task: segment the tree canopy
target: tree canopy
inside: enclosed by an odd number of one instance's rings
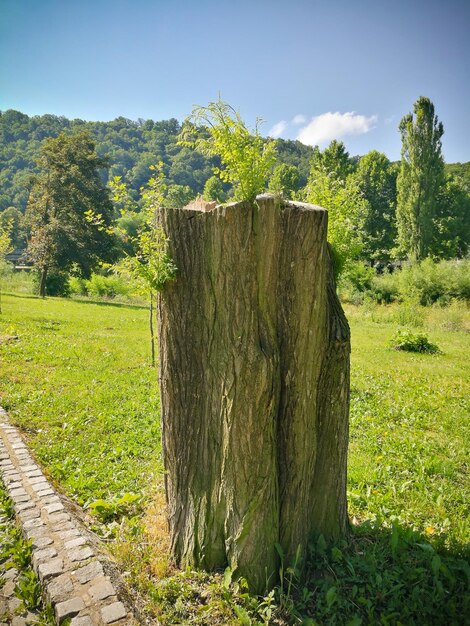
[[[40,172],[33,181],[28,203],[26,218],[31,234],[28,244],[28,253],[41,274],[40,294],[45,295],[48,271],[70,272],[73,268],[87,278],[102,260],[111,261],[115,255],[114,238],[110,231],[113,215],[113,207],[108,190],[101,181],[100,170],[107,168],[107,162],[96,155],[94,142],[87,131],[73,135],[60,134],[56,139],[49,138],[44,142],[38,162]]]

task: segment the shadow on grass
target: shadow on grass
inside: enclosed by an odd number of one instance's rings
[[[137,303],[117,302],[105,300],[74,297],[70,297],[48,296],[45,298],[40,297],[39,295],[13,292],[3,292],[3,295],[15,298],[23,298],[48,301],[62,301],[88,305],[91,304],[106,307],[112,307],[134,309],[146,309],[149,307],[144,303]]]
[[[353,527],[348,541],[342,541],[335,545],[327,545],[322,536],[311,545],[304,582],[298,586],[292,599],[294,610],[304,619],[303,624],[318,624],[358,626],[367,624],[400,625],[448,625],[468,624],[470,605],[469,593],[470,567],[464,546],[456,546],[451,550],[447,550],[435,543],[430,543],[430,537],[394,522],[391,528],[368,523]]]
[[[148,305],[144,304],[132,303],[126,303],[95,299],[67,298],[67,300],[75,303],[86,304],[91,304],[99,306],[108,307],[126,308],[133,309],[148,309]]]

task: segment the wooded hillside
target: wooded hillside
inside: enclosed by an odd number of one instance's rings
[[[149,167],[161,161],[164,165],[164,173],[169,185],[188,186],[193,196],[202,192],[206,181],[213,175],[212,168],[219,164],[214,160],[209,160],[199,153],[177,145],[177,137],[181,130],[181,124],[175,119],[155,122],[141,119],[134,121],[121,117],[109,122],[88,122],[78,119],[71,120],[49,114],[31,117],[13,110],[0,113],[0,211],[12,205],[24,212],[28,197],[30,176],[37,172],[35,161],[39,154],[41,144],[47,137],[55,137],[62,131],[70,133],[88,129],[96,141],[98,157],[108,157],[110,165],[109,172],[102,175],[107,177],[121,176],[137,200],[139,189],[149,180]],[[277,145],[279,161],[297,167],[300,175],[300,186],[306,185],[313,149],[297,141],[288,141],[277,139]]]

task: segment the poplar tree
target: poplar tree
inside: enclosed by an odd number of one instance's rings
[[[414,103],[414,114],[408,113],[401,121],[399,127],[402,139],[402,160],[397,182],[398,197],[397,202],[397,221],[399,250],[412,259],[418,261],[428,256],[432,250],[432,243],[435,238],[435,221],[441,189],[445,182],[444,163],[441,151],[441,138],[444,132],[443,126],[436,116],[433,103],[426,97],[421,97]]]

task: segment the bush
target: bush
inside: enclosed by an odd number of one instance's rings
[[[82,295],[87,295],[86,280],[80,277],[73,276],[69,278],[69,286],[71,294]]]
[[[370,290],[372,281],[375,275],[375,270],[360,261],[349,262],[345,267],[338,281],[338,287],[343,300],[356,304],[362,303],[363,299],[364,293]]]
[[[69,278],[68,273],[57,270],[53,271],[49,271],[46,280],[46,296],[58,296],[67,297],[70,295]],[[33,279],[34,289],[34,293],[39,293],[41,274],[36,272]]]
[[[399,285],[397,280],[399,272],[396,272],[392,274],[377,275],[372,278],[371,283],[370,294],[373,299],[382,304],[389,304],[399,298]]]
[[[116,275],[105,276],[97,274],[93,274],[90,279],[91,280],[86,281],[86,288],[89,295],[94,296],[108,297],[112,298],[118,295],[125,296],[130,294],[132,290],[128,280],[127,281]]]
[[[435,262],[429,258],[419,263],[405,265],[402,270],[398,270],[391,274],[385,274],[373,277],[370,288],[372,297],[377,301],[383,303],[389,303],[395,300],[405,301],[412,299],[425,306],[437,303],[446,304],[455,299],[470,301],[470,260],[441,261]]]
[[[402,329],[397,331],[397,332],[390,342],[392,347],[396,350],[412,352],[436,354],[440,352],[439,348],[434,344],[432,344],[424,333],[419,333],[415,334],[410,331],[405,329]]]

